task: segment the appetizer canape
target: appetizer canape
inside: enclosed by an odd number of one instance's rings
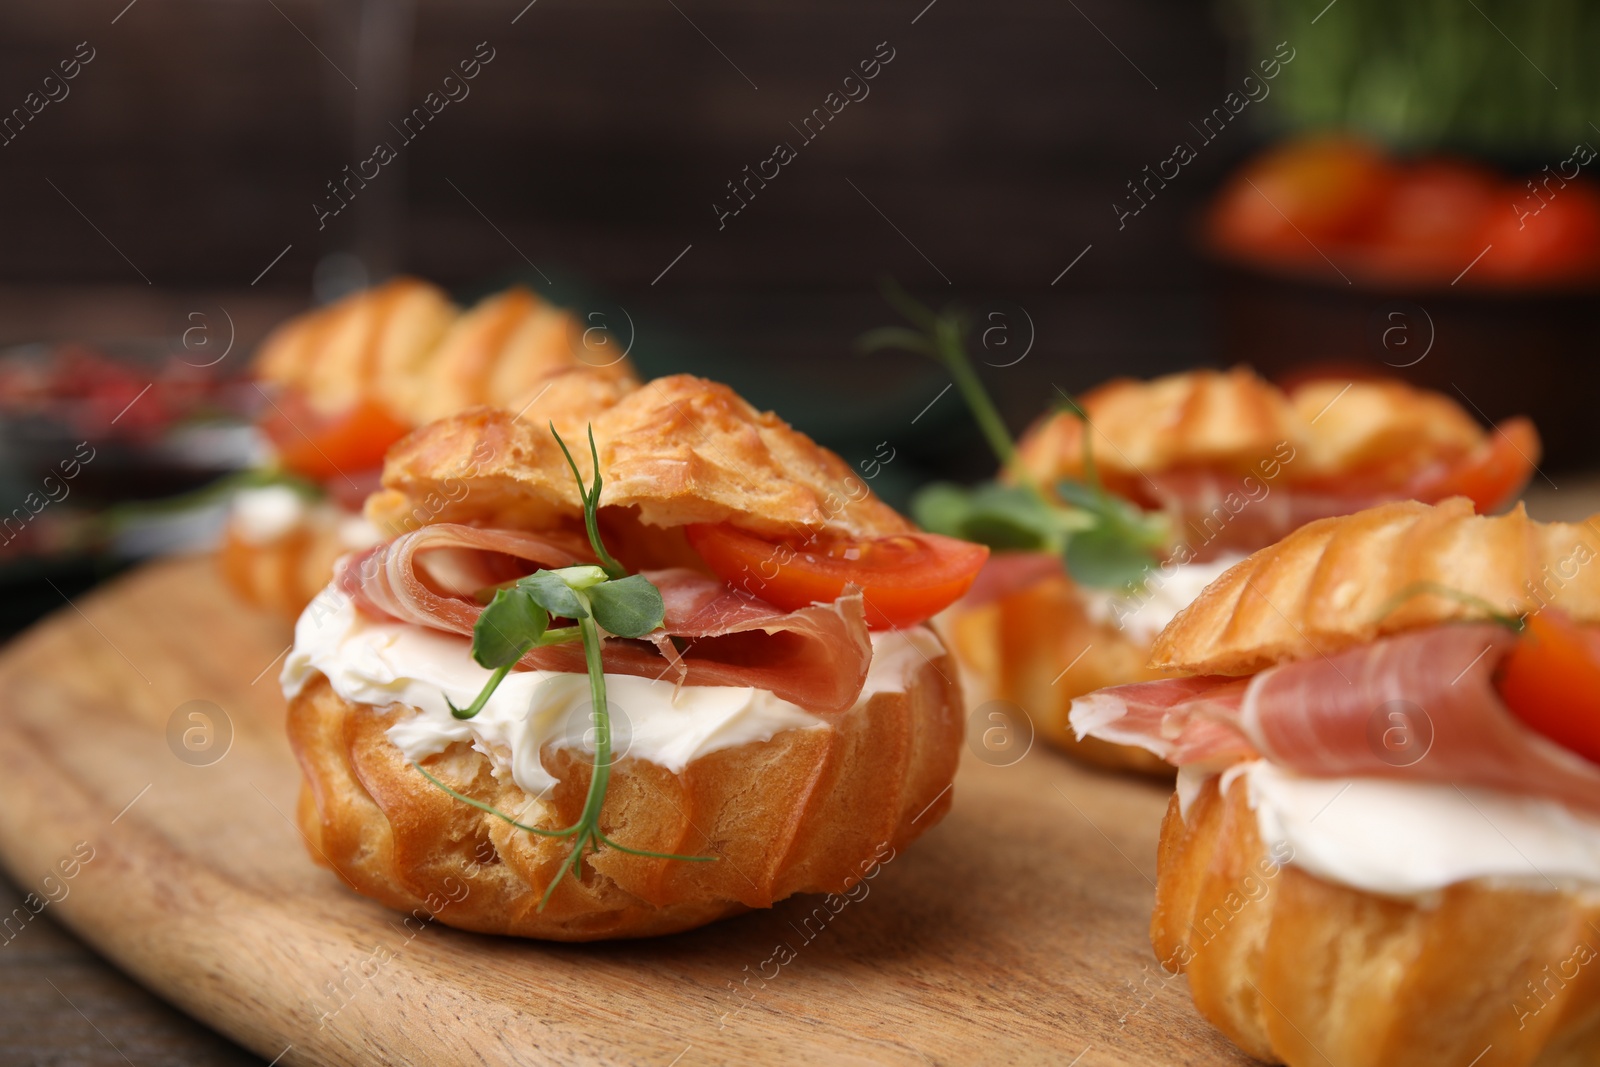
[[[312,854],[360,892],[407,911],[432,901],[441,922],[473,930],[563,940],[648,936],[683,930],[802,892],[839,893],[944,816],[963,732],[956,670],[926,619],[963,593],[988,554],[981,546],[923,533],[874,496],[838,457],[717,383],[676,375],[594,405],[584,426],[541,425],[484,407],[423,426],[388,452],[381,489],[365,505],[376,527],[408,531],[351,557],[301,615],[283,673],[290,739],[306,778],[298,814]]]
[[[1288,1065],[1405,1064],[1411,1067],[1551,1067],[1600,1061],[1600,671],[1600,515],[1579,524],[1540,524],[1518,509],[1499,517],[1476,516],[1469,500],[1452,499],[1435,506],[1405,501],[1311,523],[1235,566],[1203,592],[1158,638],[1150,665],[1178,676],[1108,689],[1076,701],[1071,721],[1085,735],[1138,746],[1181,767],[1162,831],[1152,941],[1166,974],[1185,973],[1197,1008],[1251,1056]]]
[[[272,478],[236,493],[221,557],[227,579],[245,598],[292,620],[330,577],[334,559],[382,537],[360,515],[361,502],[376,485],[385,450],[415,427],[482,403],[517,411],[539,425],[574,402],[581,405],[637,386],[631,368],[615,340],[522,288],[507,289],[462,312],[438,287],[403,277],[295,318],[279,327],[262,345],[252,370],[266,398],[262,427],[274,450]],[[551,378],[575,367],[594,370],[561,387],[551,387]]]
[[[952,644],[998,696],[1026,708],[1045,737],[1079,758],[1105,766],[1170,774],[1170,769],[1141,749],[1076,738],[1066,721],[1073,697],[1095,689],[1152,676],[1144,666],[1154,637],[1203,587],[1248,552],[1266,546],[1306,522],[1398,499],[1438,500],[1462,493],[1487,513],[1508,504],[1525,483],[1540,452],[1532,424],[1519,417],[1488,433],[1450,398],[1393,381],[1313,381],[1285,391],[1238,367],[1228,372],[1196,371],[1146,381],[1116,380],[1081,396],[1073,408],[1041,418],[1020,441],[1015,475],[1054,490],[1062,501],[1087,503],[1085,485],[1092,483],[1149,516],[1166,516],[1166,538],[1134,575],[1076,566],[1070,541],[1064,556],[1008,553],[993,558],[979,590],[950,613]]]

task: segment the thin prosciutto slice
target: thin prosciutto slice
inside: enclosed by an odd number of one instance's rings
[[[760,687],[812,711],[842,712],[854,705],[863,687],[874,655],[861,594],[856,591],[831,602],[787,612],[745,594],[736,593],[720,580],[683,569],[642,572],[662,591],[666,611],[663,628],[651,636],[652,650],[643,645],[625,646],[640,656],[639,670],[622,672],[662,674],[664,657],[683,684],[750,686]],[[581,651],[574,645],[566,649],[581,660]]]
[[[1298,528],[1319,519],[1352,514],[1386,502],[1415,499],[1433,503],[1460,490],[1450,476],[1455,467],[1437,465],[1422,472],[1406,485],[1388,489],[1358,486],[1290,486],[1204,469],[1176,469],[1153,474],[1148,482],[1133,486],[1134,496],[1143,507],[1166,511],[1174,517],[1178,538],[1193,547],[1198,558],[1206,559],[1227,551],[1253,551],[1277,541]],[[1478,503],[1479,511],[1492,511],[1497,502]]]
[[[1146,748],[1172,763],[1218,765],[1257,755],[1303,775],[1325,777],[1383,777],[1433,781],[1550,797],[1574,807],[1600,812],[1600,768],[1526,727],[1509,712],[1493,686],[1493,671],[1516,637],[1493,623],[1438,626],[1392,637],[1326,657],[1281,664],[1246,680],[1211,677],[1176,679],[1114,687],[1074,701],[1071,716],[1078,732]],[[1393,710],[1406,712],[1405,724],[1427,747],[1401,761],[1381,743]]]
[[[1474,450],[1452,458],[1436,460],[1418,469],[1399,484],[1354,475],[1290,484],[1263,477],[1245,477],[1201,467],[1175,468],[1130,480],[1123,491],[1143,507],[1165,510],[1174,517],[1179,536],[1204,560],[1226,550],[1250,551],[1275,542],[1313,520],[1355,513],[1386,502],[1413,499],[1432,504],[1454,495],[1470,496],[1480,513],[1492,513],[1515,498],[1533,472],[1541,444],[1531,422],[1519,416],[1497,426]]]
[[[1202,560],[1226,551],[1252,551],[1278,540],[1299,527],[1318,519],[1349,514],[1386,501],[1404,498],[1400,492],[1310,490],[1279,485],[1255,477],[1249,479],[1204,468],[1180,468],[1154,474],[1148,481],[1132,486],[1141,506],[1167,511],[1173,516],[1179,539],[1188,543]]]
[[[852,707],[863,688],[873,653],[860,594],[790,612],[730,590],[723,582],[684,568],[643,572],[661,590],[665,608],[664,627],[645,642],[608,638],[602,656],[607,673],[652,677],[672,676],[679,684],[758,687],[816,713],[838,713]],[[334,581],[367,614],[469,635],[483,607],[471,597],[476,590],[514,578],[540,567],[554,568],[593,561],[574,543],[520,532],[440,524],[425,527],[345,560]],[[528,668],[572,672],[585,670],[582,648],[575,643],[531,650],[520,662]]]
[[[469,635],[483,606],[471,599],[476,591],[542,568],[552,569],[593,562],[592,556],[574,542],[513,531],[485,529],[454,524],[428,525],[344,559],[338,568],[333,582],[367,614]]]
[[[1229,762],[1258,754],[1239,726],[1238,711],[1249,680],[1209,676],[1201,676],[1122,685],[1072,700],[1071,721],[1080,738],[1090,735],[1118,744],[1143,747],[1174,765]]]

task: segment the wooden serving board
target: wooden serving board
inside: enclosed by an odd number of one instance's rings
[[[569,946],[469,935],[432,922],[416,931],[309,862],[292,817],[300,777],[283,736],[276,670],[289,636],[282,626],[241,606],[221,587],[209,558],[151,565],[61,611],[8,646],[0,659],[0,855],[24,893],[71,869],[70,893],[45,907],[118,965],[179,1007],[279,1064],[621,1063],[687,1067],[708,1063],[1047,1063],[1099,1066],[1250,1063],[1195,1014],[1182,979],[1161,982],[1146,938],[1158,827],[1168,789],[1082,770],[1038,745],[1013,766],[992,766],[966,752],[949,818],[882,868],[867,893],[821,926],[804,923],[821,898],[803,898],[693,932],[653,941]]]

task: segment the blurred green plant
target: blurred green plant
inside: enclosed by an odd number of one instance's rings
[[[1271,99],[1284,125],[1293,130],[1350,129],[1405,151],[1448,147],[1505,159],[1570,148],[1579,140],[1600,137],[1588,123],[1600,114],[1600,2],[1585,0],[1340,0],[1323,7],[1323,0],[1220,0],[1226,21],[1242,21],[1255,50],[1266,54],[1286,39],[1298,51],[1293,65],[1275,85]]]

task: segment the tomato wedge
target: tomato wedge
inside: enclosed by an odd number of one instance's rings
[[[1517,417],[1500,424],[1476,450],[1439,474],[1411,487],[1414,498],[1431,504],[1452,496],[1461,495],[1472,499],[1479,513],[1489,513],[1508,503],[1526,484],[1541,453],[1540,439],[1531,421],[1523,417]]]
[[[1490,243],[1494,247],[1463,281],[1531,286],[1593,279],[1600,267],[1600,190],[1592,181],[1578,180],[1558,189],[1548,202],[1527,192],[1526,186],[1509,188],[1504,199],[1516,207],[1492,213],[1478,240],[1478,248]],[[1530,205],[1537,209],[1527,214]]]
[[[1546,608],[1528,618],[1525,633],[1501,663],[1495,684],[1511,712],[1530,728],[1591,761],[1600,763],[1600,632],[1579,625],[1557,609]]]
[[[791,610],[837,599],[849,584],[862,589],[867,619],[871,629],[901,629],[925,620],[955,601],[969,588],[990,553],[987,547],[940,535],[916,533],[860,540],[822,539],[798,543],[769,541],[725,523],[688,525],[685,529],[690,544],[716,575],[736,589],[748,591],[779,608]]]
[[[318,481],[354,474],[380,466],[389,447],[410,432],[411,427],[394,416],[379,402],[368,399],[335,416],[321,415],[295,393],[286,393],[277,399],[262,428],[276,447],[280,464],[290,472]]]
[[[1398,170],[1375,148],[1352,138],[1319,137],[1283,143],[1246,164],[1222,189],[1211,209],[1207,232],[1222,250],[1282,263],[1325,265],[1316,246],[1360,239],[1392,197]]]

